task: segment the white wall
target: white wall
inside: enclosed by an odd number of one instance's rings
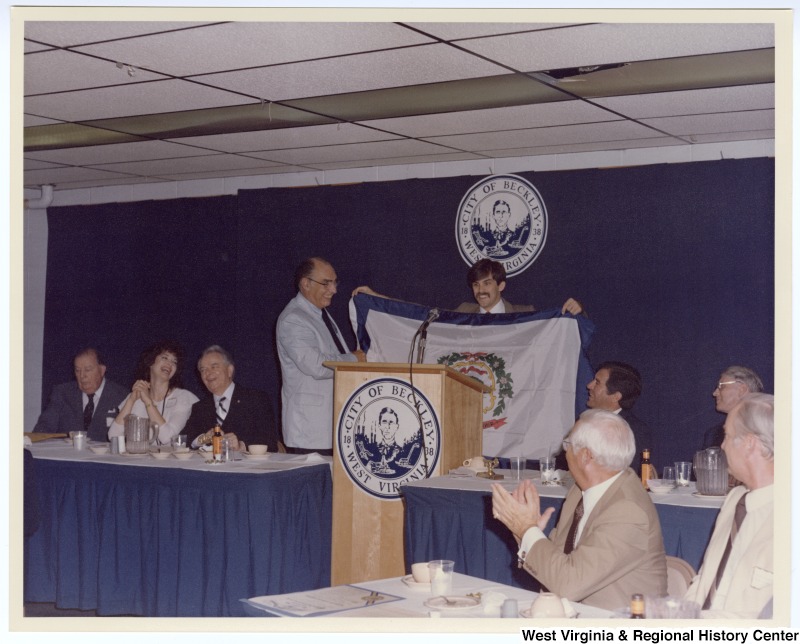
[[[191,181],[135,184],[119,186],[55,191],[52,206],[60,206],[170,199],[235,194],[241,189],[305,186],[474,175],[480,176],[535,171],[539,172],[594,168],[633,166],[666,163],[681,163],[738,158],[775,157],[775,141],[770,139],[725,143],[694,145],[678,145],[660,148],[642,148],[533,157],[362,168],[321,172],[232,177]],[[24,210],[25,330],[25,379],[24,404],[26,432],[31,430],[41,409],[41,386],[43,351],[44,305],[47,252],[47,220],[45,210]],[[36,199],[41,195],[38,191],[26,191],[25,198]]]

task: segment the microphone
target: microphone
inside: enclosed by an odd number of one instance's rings
[[[420,327],[418,331],[419,334],[424,334],[427,330],[428,326],[440,316],[440,312],[438,308],[431,308],[426,318]]]
[[[423,363],[427,337],[427,329],[429,325],[439,317],[440,313],[438,308],[432,308],[428,313],[427,317],[419,328],[415,337],[419,336],[419,343],[417,347],[417,356],[416,363]]]

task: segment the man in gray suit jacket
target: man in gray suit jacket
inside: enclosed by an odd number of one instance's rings
[[[476,302],[465,302],[459,305],[456,311],[466,313],[505,313],[528,312],[536,310],[532,305],[515,305],[500,296],[506,287],[506,272],[501,262],[485,258],[476,262],[469,270],[467,274],[467,284],[472,290]],[[582,306],[574,298],[569,298],[562,307],[562,313],[568,312],[578,316],[583,310]]]
[[[493,485],[493,515],[510,529],[519,544],[519,563],[550,591],[568,599],[611,610],[626,607],[633,593],[662,596],[667,592],[666,558],[658,515],[638,476],[628,466],[634,454],[634,438],[625,420],[606,410],[587,410],[579,418],[564,443],[569,469],[575,480],[564,502],[558,523],[548,537],[543,532],[554,509],[540,513],[539,496],[531,480],[525,480],[511,494],[497,484]]]
[[[276,337],[282,376],[282,432],[287,451],[294,453],[304,453],[315,451],[325,454],[332,454],[333,393],[333,371],[321,364],[326,361],[366,361],[363,351],[349,352],[338,328],[326,310],[337,291],[338,282],[336,272],[330,263],[320,258],[309,258],[300,264],[295,273],[295,284],[299,292],[286,306],[278,319]]]
[[[769,616],[773,594],[774,559],[774,398],[771,394],[749,393],[728,414],[724,428],[725,433],[722,448],[726,455],[730,474],[743,483],[729,492],[720,511],[698,575],[694,579],[685,597],[701,605],[703,617],[750,618]]]
[[[106,366],[98,351],[93,348],[86,348],[76,355],[73,362],[76,381],[61,384],[54,387],[47,406],[42,412],[34,428],[34,432],[67,434],[71,431],[87,430],[89,440],[98,441],[108,441],[107,432],[110,424],[119,412],[119,405],[129,393],[127,389],[105,378]]]

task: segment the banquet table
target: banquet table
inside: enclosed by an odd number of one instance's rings
[[[241,597],[306,590],[330,585],[332,485],[329,459],[316,454],[306,455],[273,454],[214,464],[197,455],[184,462],[171,456],[159,461],[149,455],[100,454],[75,450],[60,438],[32,444],[35,486],[41,515],[39,530],[25,540],[24,601],[53,603],[59,608],[94,610],[100,615],[177,616],[244,616]]]
[[[408,484],[402,488],[406,506],[404,530],[406,568],[414,562],[441,558],[454,560],[458,571],[497,582],[537,590],[539,586],[533,577],[516,565],[516,542],[508,529],[491,516],[491,480],[472,476],[446,475]],[[684,559],[698,570],[724,497],[701,497],[697,495],[695,486],[692,482],[688,487],[678,488],[666,494],[650,494],[659,515],[666,553]],[[538,471],[525,470],[522,477],[532,479],[541,497],[542,510],[551,507],[557,508],[547,527],[546,533],[553,527],[571,481],[568,477],[562,486],[542,486]],[[505,477],[498,482],[510,491],[518,484],[507,470],[494,470]]]
[[[430,584],[416,584],[410,576],[368,581],[290,595],[253,597],[243,600],[247,613],[252,616],[362,618],[499,618],[502,604],[505,599],[515,599],[522,617],[527,617],[531,606],[539,594],[520,588],[496,583],[456,572],[453,576],[452,592],[446,596],[451,599],[474,598],[474,607],[457,605],[450,608],[438,597],[434,606],[429,605],[432,599]],[[574,617],[581,619],[602,619],[616,616],[611,611],[570,601]],[[360,601],[361,605],[349,605],[350,600]],[[517,621],[513,628],[520,627]],[[392,628],[398,628],[395,621]]]

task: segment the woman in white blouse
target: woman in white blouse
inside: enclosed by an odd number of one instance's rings
[[[136,416],[149,418],[151,423],[158,426],[158,442],[162,444],[170,444],[171,438],[182,431],[190,414],[192,406],[198,399],[192,392],[181,388],[181,378],[183,358],[183,349],[174,342],[165,341],[154,345],[143,351],[138,360],[134,382],[131,392],[121,405],[120,411],[108,431],[109,438],[124,435],[124,424],[126,416],[132,414]]]

